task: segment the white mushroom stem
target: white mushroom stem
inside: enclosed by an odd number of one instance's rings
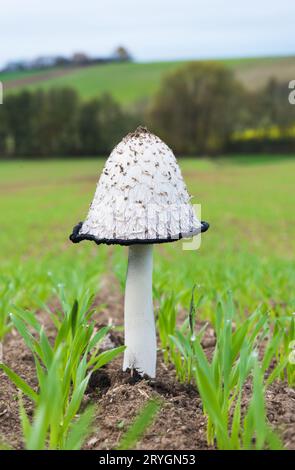
[[[154,315],[153,311],[152,288],[153,254],[153,245],[141,245],[131,245],[129,249],[128,266],[125,293],[125,315],[124,319],[125,329],[125,342],[126,348],[124,355],[123,370],[130,369],[135,369],[142,375],[146,374],[153,379],[156,373],[156,336]]]

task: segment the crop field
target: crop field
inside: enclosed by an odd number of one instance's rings
[[[156,92],[163,77],[186,62],[172,62],[132,63],[98,65],[79,68],[60,68],[44,71],[0,73],[0,79],[4,84],[4,93],[14,93],[24,89],[32,90],[39,88],[46,89],[63,86],[75,88],[82,98],[87,99],[98,96],[105,92],[109,93],[119,102],[126,105],[149,98]],[[273,77],[283,82],[288,82],[295,72],[295,57],[263,57],[259,58],[229,59],[219,61],[234,70],[236,75],[248,89],[255,89],[265,85],[268,80]]]
[[[74,245],[67,239],[74,225],[85,217],[103,165],[104,159],[2,162],[0,166],[0,209],[1,219],[0,242],[0,339],[2,343],[2,363],[0,373],[0,444],[4,448],[53,449],[112,449],[116,448],[183,449],[295,448],[294,417],[294,330],[295,237],[294,188],[295,159],[277,155],[194,160],[183,158],[178,160],[194,202],[202,205],[202,218],[210,223],[210,230],[203,235],[199,250],[187,250],[183,241],[154,247],[154,301],[158,340],[158,372],[155,381],[121,373],[123,342],[123,298],[128,248],[99,245],[87,241]],[[121,95],[127,100],[132,98],[127,92]]]

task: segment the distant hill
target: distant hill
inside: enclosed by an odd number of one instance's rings
[[[98,96],[105,92],[109,92],[124,105],[128,105],[140,100],[145,100],[152,96],[158,88],[162,77],[186,62],[172,62],[132,63],[109,64],[71,68],[59,68],[30,72],[12,72],[0,73],[0,79],[4,84],[4,98],[6,93],[14,93],[24,89],[34,89],[39,88],[46,89],[59,86],[69,86],[75,88],[84,99],[91,98]],[[274,77],[281,81],[289,81],[295,78],[295,56],[290,57],[253,58],[218,60],[233,69],[237,77],[250,89],[255,89],[264,85],[270,77]]]

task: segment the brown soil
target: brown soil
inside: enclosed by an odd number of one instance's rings
[[[254,62],[253,64],[241,64],[235,67],[236,78],[241,81],[249,90],[254,91],[261,88],[266,85],[269,80],[274,78],[279,82],[288,84],[294,75],[295,67],[294,57],[286,57],[284,58],[280,58],[280,60],[266,63],[262,61],[260,64]]]
[[[121,371],[122,358],[118,358],[104,368],[93,374],[84,398],[84,405],[95,402],[96,412],[93,431],[85,444],[85,449],[112,449],[116,447],[123,433],[139,411],[149,398],[159,398],[162,402],[162,407],[154,423],[149,428],[137,448],[142,449],[169,450],[208,449],[206,438],[206,422],[202,412],[202,405],[198,394],[194,387],[178,383],[172,367],[164,364],[161,354],[158,356],[157,380],[141,380]],[[283,382],[273,384],[268,390],[266,397],[268,416],[270,422],[279,432],[287,449],[295,449],[295,392]],[[17,391],[2,371],[0,373],[0,440],[16,449],[23,447],[20,425],[18,416],[19,406],[17,399]],[[5,339],[3,347],[4,362],[35,387],[36,381],[32,356],[16,332],[12,331]],[[106,324],[111,320],[114,325],[122,325],[123,298],[118,294],[118,287],[108,283],[102,286],[102,290],[96,305],[107,302],[106,306],[97,318],[99,325]],[[209,326],[202,343],[210,356],[214,343],[212,330]],[[123,334],[115,331],[110,337],[106,347],[122,344]],[[54,333],[45,313],[40,312],[40,317],[51,337]],[[32,407],[28,399],[24,401],[28,412],[32,414]],[[247,405],[247,392],[243,403]]]
[[[70,68],[65,68],[50,70],[43,73],[30,75],[22,78],[5,81],[4,84],[5,89],[10,89],[17,88],[21,86],[24,86],[49,80],[53,78],[58,78],[72,73],[79,69],[75,67],[68,67]]]

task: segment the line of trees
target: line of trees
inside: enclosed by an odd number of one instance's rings
[[[18,94],[7,96],[0,108],[0,156],[7,158],[20,157],[40,158],[44,157],[105,155],[109,153],[115,144],[128,132],[139,124],[145,124],[166,141],[178,154],[193,155],[217,155],[224,152],[295,152],[295,107],[288,102],[289,91],[287,84],[281,84],[272,79],[264,89],[253,92],[247,91],[235,78],[232,72],[220,64],[212,63],[193,63],[182,67],[164,79],[158,92],[150,102],[132,112],[122,108],[111,96],[107,95],[84,102],[72,88],[57,88],[46,91],[24,91]]]
[[[177,153],[188,154],[209,154],[213,155],[223,152],[295,152],[295,106],[290,104],[288,98],[290,91],[287,84],[281,84],[272,78],[263,89],[252,92],[248,91],[235,77],[231,70],[218,63],[210,62],[201,64],[192,63],[181,68],[164,79],[161,87],[152,104],[149,114],[150,123],[173,147]]]
[[[4,105],[0,106],[0,155],[7,157],[29,157],[34,158],[66,156],[80,156],[103,155],[109,153],[115,144],[136,124],[133,116],[125,113],[110,95],[104,95],[99,98],[84,102],[72,88],[55,88],[47,92],[41,91],[31,92],[25,91],[15,95],[11,95],[6,98]]]

